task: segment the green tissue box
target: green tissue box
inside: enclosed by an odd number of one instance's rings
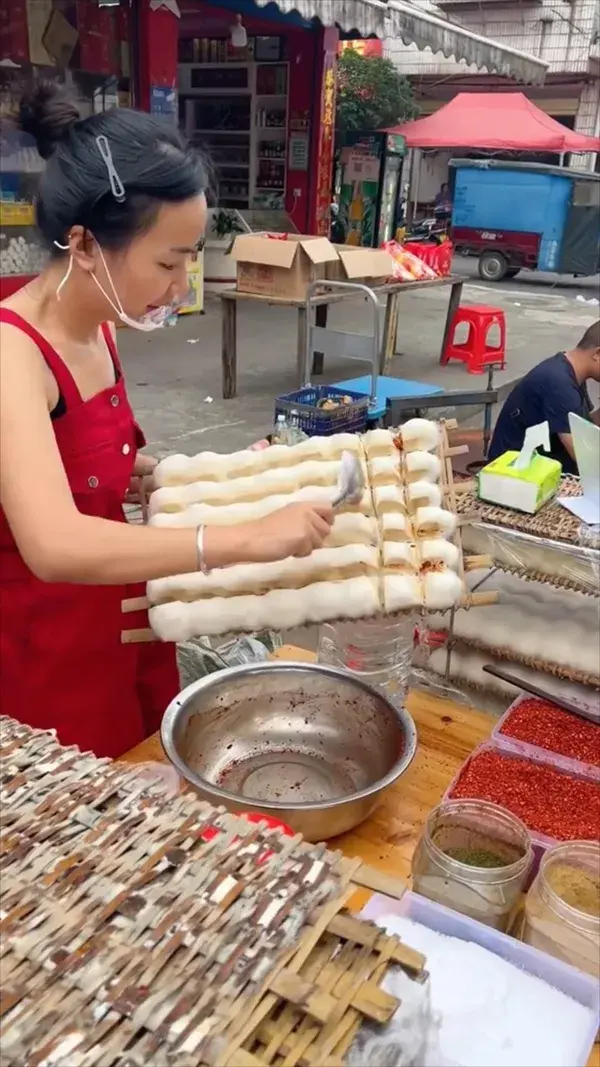
[[[562,474],[562,466],[558,461],[534,452],[527,466],[521,469],[515,468],[514,464],[521,453],[514,451],[509,451],[498,457],[481,470],[478,476],[478,496],[481,500],[519,510],[531,514],[536,513],[558,490]]]

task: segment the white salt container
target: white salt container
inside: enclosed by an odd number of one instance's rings
[[[541,980],[590,1011],[589,1025],[578,1036],[578,1052],[571,1067],[586,1067],[588,1060],[596,1039],[600,1014],[600,985],[594,978],[538,950],[492,928],[407,890],[401,900],[395,900],[380,894],[374,894],[361,913],[362,918],[375,922],[378,917],[396,915],[411,920],[439,933],[477,944],[530,975]]]

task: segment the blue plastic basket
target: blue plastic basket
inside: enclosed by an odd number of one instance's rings
[[[322,386],[307,386],[295,392],[278,397],[275,402],[275,419],[280,414],[289,415],[292,411],[296,413],[298,427],[309,436],[325,436],[343,432],[360,433],[365,431],[367,424],[369,401],[368,395],[324,385]],[[351,402],[330,410],[322,410],[317,406],[320,401],[327,399],[339,399],[350,396]]]

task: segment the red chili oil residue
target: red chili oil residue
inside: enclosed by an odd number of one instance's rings
[[[576,717],[548,701],[538,698],[526,698],[510,714],[502,727],[502,734],[566,757],[600,767],[600,726]]]
[[[461,773],[452,791],[452,798],[483,799],[505,807],[524,822],[530,830],[561,840],[598,840],[600,824],[600,786],[595,782],[578,779],[555,769],[520,757],[506,756],[496,751],[486,750],[472,757]]]

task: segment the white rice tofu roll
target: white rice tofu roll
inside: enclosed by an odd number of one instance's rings
[[[335,486],[339,477],[340,461],[320,462],[315,460],[303,462],[288,468],[274,468],[249,477],[234,478],[223,481],[205,481],[193,482],[186,485],[164,487],[156,490],[150,497],[150,514],[182,511],[191,504],[201,503],[218,506],[263,499],[269,496],[292,493],[307,486]]]
[[[416,546],[410,542],[384,541],[382,547],[382,556],[383,564],[386,569],[395,573],[405,572],[415,574],[419,571],[420,563],[420,558]]]
[[[422,540],[418,547],[420,558],[422,564],[433,564],[440,563],[454,570],[458,569],[460,562],[460,554],[458,548],[449,541],[442,538]]]
[[[388,513],[383,513],[380,518],[380,523],[383,539],[386,541],[407,541],[409,542],[413,540],[413,530],[412,525],[407,516],[400,512],[390,512]]]
[[[414,609],[423,605],[423,594],[421,582],[417,576],[408,574],[394,574],[386,573],[383,578],[383,592],[385,612],[389,614],[400,611]]]
[[[239,596],[206,598],[189,603],[173,602],[159,605],[150,609],[149,619],[152,629],[159,639],[178,643],[200,636],[215,636],[230,632],[251,632],[268,628],[284,630],[307,624],[314,624],[336,619],[360,618],[373,616],[381,611],[378,579],[362,577],[338,582],[322,582],[294,590],[275,589],[262,596]]]
[[[440,428],[437,422],[420,418],[410,419],[400,427],[398,433],[404,452],[422,451],[431,452],[437,448],[440,440]]]
[[[417,450],[417,451],[406,453],[404,457],[404,464],[407,481],[412,482],[427,481],[434,482],[438,482],[441,472],[441,462],[437,456],[429,452]]]
[[[446,538],[451,537],[457,527],[457,516],[441,507],[434,506],[418,507],[413,520],[413,526],[416,538],[429,539],[441,537]]]
[[[340,434],[329,437],[311,437],[293,446],[275,445],[260,451],[248,449],[228,454],[203,452],[194,456],[176,455],[167,457],[158,464],[153,475],[157,488],[182,485],[203,481],[221,482],[231,478],[249,477],[264,471],[290,467],[307,460],[328,461],[340,459],[344,450],[357,454],[362,450],[357,435]]]
[[[439,486],[432,482],[421,480],[415,482],[409,483],[406,488],[406,498],[410,512],[416,512],[419,508],[426,507],[441,507],[442,503],[442,494]]]
[[[375,519],[355,512],[349,512],[340,514],[336,514],[332,528],[324,543],[324,547],[334,548],[352,544],[377,545],[378,541],[378,527]]]
[[[384,485],[374,487],[372,493],[372,498],[376,514],[379,516],[389,513],[399,513],[404,514],[407,510],[407,506],[404,489],[399,485]]]
[[[397,451],[394,441],[394,435],[391,431],[384,429],[375,429],[366,432],[362,438],[363,447],[369,460],[372,460],[378,457],[392,456],[394,451]]]
[[[447,567],[421,574],[425,608],[434,611],[445,611],[457,605],[464,591],[463,584],[459,576],[453,571]]]
[[[300,558],[290,557],[284,560],[267,563],[239,564],[224,568],[217,568],[207,573],[197,572],[150,581],[147,585],[147,595],[152,605],[174,601],[190,602],[203,598],[248,595],[262,595],[274,589],[298,589],[321,581],[344,580],[355,577],[376,576],[379,569],[379,551],[373,546],[351,544],[343,547],[317,549],[308,556]]]
[[[368,461],[368,474],[371,486],[376,487],[389,484],[394,485],[398,485],[402,484],[402,478],[400,464],[400,455],[394,448],[394,455],[386,456],[378,456]]]

